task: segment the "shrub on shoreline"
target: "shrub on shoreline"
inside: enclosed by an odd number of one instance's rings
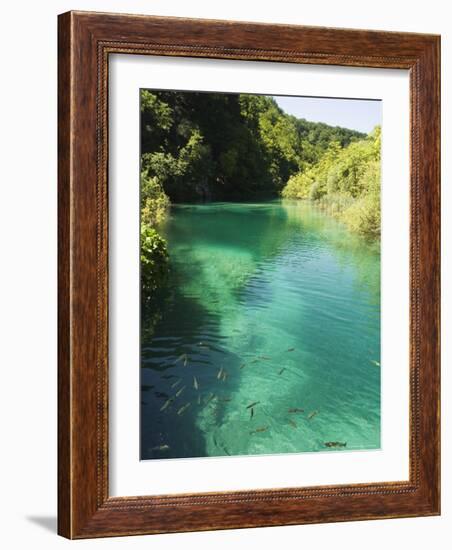
[[[367,237],[378,238],[380,234],[381,217],[380,212],[380,179],[381,175],[380,164],[381,130],[378,126],[365,139],[353,142],[342,149],[337,142],[333,142],[320,160],[305,170],[298,173],[290,178],[282,192],[283,198],[302,199],[309,199],[317,203],[346,224],[350,230]]]

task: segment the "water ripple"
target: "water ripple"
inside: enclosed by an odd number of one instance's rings
[[[174,208],[165,232],[169,245],[174,291],[170,306],[164,310],[151,338],[145,336],[142,342],[142,438],[141,453],[143,458],[244,455],[248,454],[337,450],[324,445],[329,441],[347,442],[346,449],[378,449],[380,440],[380,268],[378,247],[353,237],[338,223],[307,204],[273,202],[262,204],[222,204],[179,206]]]

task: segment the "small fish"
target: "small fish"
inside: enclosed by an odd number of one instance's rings
[[[224,380],[225,382],[228,376],[227,370],[226,372],[224,369],[222,377],[223,382]]]
[[[250,404],[247,407],[246,405],[246,409],[248,409],[252,408],[256,405],[260,403],[260,401],[256,401],[258,402],[254,402]]]
[[[230,397],[227,397],[219,399],[220,402],[230,402],[231,400],[231,398]]]
[[[182,393],[185,390],[186,386],[184,386],[178,390],[175,395],[175,397],[179,397]]]
[[[215,394],[213,393],[211,393],[207,400],[205,404],[207,405],[207,404],[215,398]]]
[[[271,360],[271,357],[263,355],[262,356],[258,356],[258,359],[263,360]]]
[[[160,409],[160,412],[164,411],[172,402],[173,400],[173,398],[168,398]]]
[[[217,379],[219,380],[221,379],[223,374],[223,369],[224,371],[223,367],[221,367],[217,375]]]
[[[288,411],[290,413],[304,413],[304,409],[295,407],[293,408],[289,408]]]
[[[257,428],[254,430],[249,432],[250,434],[251,435],[255,433],[260,433],[264,432],[268,430],[268,426],[264,426],[266,427],[261,427]]]
[[[175,388],[176,387],[181,383],[182,379],[181,378],[179,379],[171,385],[171,388]]]
[[[379,362],[375,360],[370,360],[371,362],[372,363],[377,366],[380,366],[380,362]]]
[[[198,399],[197,401],[198,405],[201,405],[201,394],[198,394]]]
[[[190,407],[191,403],[189,402],[188,402],[177,411],[177,415],[182,415],[185,411],[186,410]]]
[[[186,354],[185,357],[183,365],[185,368],[187,365],[188,359]]]
[[[170,448],[170,446],[166,444],[161,444],[163,445],[156,446],[151,449],[154,451],[168,451]]]
[[[290,425],[294,428],[297,428],[297,425],[295,421],[291,419],[288,420],[288,421]]]
[[[311,412],[308,416],[308,420],[310,420],[314,418],[318,413],[318,411],[315,411]]]
[[[253,418],[254,414],[254,410],[253,406],[250,410],[250,420]]]
[[[346,447],[347,443],[346,442],[330,441],[329,442],[325,442],[324,445],[327,447],[337,447]]]
[[[251,364],[253,364],[259,362],[259,359],[255,358],[257,359],[253,359],[251,362]]]
[[[280,375],[287,369],[284,367],[277,373]]]
[[[196,376],[193,376],[193,386],[195,390],[199,390],[199,386]]]
[[[246,367],[246,363],[244,363],[240,365],[240,369],[242,369]]]
[[[295,350],[295,348],[291,347],[292,348],[288,348],[287,351],[288,352],[296,351]]]
[[[201,342],[198,343],[199,348],[200,347],[204,347],[207,348],[209,347],[206,343],[201,341]]]
[[[176,359],[177,360],[173,363],[176,364],[182,360],[185,360],[185,362],[187,358],[187,354],[185,353],[181,355]]]

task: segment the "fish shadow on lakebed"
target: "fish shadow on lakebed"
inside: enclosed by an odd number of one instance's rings
[[[178,296],[177,307],[168,309],[156,324],[153,338],[142,342],[140,431],[141,459],[187,458],[208,456],[206,441],[210,435],[210,429],[222,424],[226,407],[240,383],[241,373],[240,366],[243,362],[239,356],[227,350],[227,340],[218,336],[220,318],[207,311],[194,299]],[[174,341],[173,325],[179,327],[181,337]],[[202,422],[206,429],[202,429],[197,421],[201,415],[205,416]],[[209,325],[208,338],[202,328]],[[219,449],[218,456],[225,454]],[[169,346],[170,341],[178,343]]]
[[[202,366],[197,368],[195,364],[178,369],[178,373],[164,381],[167,382],[166,391],[156,390],[152,384],[142,386],[141,395],[141,459],[185,458],[210,456],[207,447],[207,441],[211,435],[210,430],[215,431],[215,427],[222,426],[227,408],[234,393],[238,389],[240,376],[240,358],[235,355],[232,366],[231,357],[228,357],[228,369],[222,371],[227,373],[226,379],[217,378],[222,369],[211,366]],[[201,415],[202,420],[203,430],[198,420]],[[218,448],[218,456],[225,454]],[[197,382],[198,390],[194,386],[194,378]],[[177,384],[176,388],[171,388],[171,384]],[[180,390],[183,390],[181,394],[177,395]]]

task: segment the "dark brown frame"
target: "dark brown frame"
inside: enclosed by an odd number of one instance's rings
[[[58,392],[59,408],[58,533],[69,538],[78,538],[386,518],[437,515],[440,510],[439,354],[440,200],[440,125],[439,121],[440,37],[432,35],[354,30],[81,12],[69,12],[59,16],[59,100],[58,171],[59,243]],[[410,317],[410,481],[201,494],[134,497],[108,497],[108,227],[107,120],[108,58],[111,53],[178,56],[408,69],[410,73],[411,126]]]

